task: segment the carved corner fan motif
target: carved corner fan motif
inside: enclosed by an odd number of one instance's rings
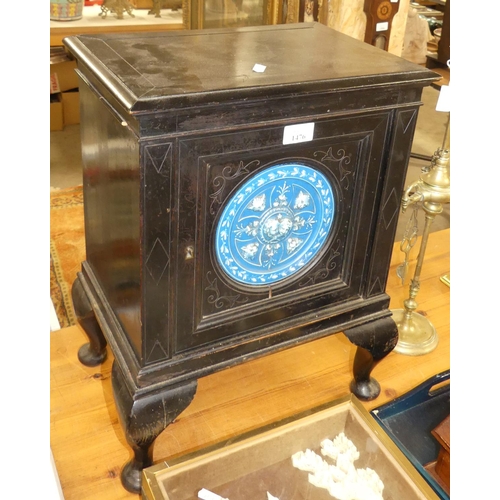
[[[334,193],[328,180],[320,171],[305,165],[286,163],[268,168],[249,179],[238,189],[225,206],[217,226],[215,238],[215,251],[218,262],[223,271],[233,280],[246,285],[270,285],[294,275],[310,263],[323,247],[331,230],[335,213]]]

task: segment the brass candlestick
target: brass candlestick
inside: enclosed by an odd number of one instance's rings
[[[417,306],[416,297],[420,287],[420,277],[427,243],[431,225],[437,215],[443,211],[443,204],[450,202],[450,181],[449,166],[450,162],[449,139],[449,117],[442,149],[438,149],[432,158],[430,168],[424,169],[419,179],[408,187],[405,191],[402,198],[402,208],[403,214],[410,205],[420,203],[425,213],[425,222],[415,271],[409,287],[409,298],[404,301],[404,309],[393,310],[393,318],[398,327],[399,335],[399,340],[394,350],[402,354],[411,355],[419,355],[428,353],[435,349],[438,343],[438,337],[435,329],[431,322],[424,316],[416,312]],[[405,234],[401,247],[406,254],[403,269],[407,269],[409,251],[416,236],[415,227],[410,235]],[[398,275],[404,279],[404,275],[398,269]]]

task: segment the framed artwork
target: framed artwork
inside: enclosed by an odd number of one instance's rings
[[[299,22],[315,22],[319,20],[319,0],[300,0],[299,15]]]

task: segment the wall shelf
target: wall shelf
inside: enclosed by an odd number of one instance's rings
[[[63,46],[62,39],[67,36],[71,36],[81,34],[94,34],[106,32],[136,32],[184,29],[183,15],[182,8],[176,11],[169,9],[162,9],[160,19],[149,13],[148,9],[133,9],[134,18],[125,13],[123,19],[118,19],[115,14],[110,13],[105,17],[101,16],[101,5],[93,5],[83,7],[83,15],[82,19],[71,21],[50,21],[50,46]]]

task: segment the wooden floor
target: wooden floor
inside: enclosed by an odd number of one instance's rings
[[[200,379],[197,392],[191,405],[157,438],[154,450],[155,463],[207,446],[298,412],[338,398],[347,394],[355,348],[342,333],[259,359]],[[111,353],[101,367],[87,368],[77,361],[77,350],[86,340],[82,330],[76,326],[51,333],[51,447],[64,495],[66,500],[91,499],[95,500],[136,499],[140,497],[124,490],[120,482],[120,468],[132,456],[118,421],[113,401],[110,374],[113,357]],[[370,410],[406,392],[435,374],[450,368],[450,288],[439,279],[442,275],[449,272],[449,229],[430,234],[421,276],[421,287],[417,297],[418,311],[429,318],[438,332],[439,344],[433,352],[423,356],[404,356],[393,352],[375,367],[373,374],[382,387],[381,395],[374,401],[363,404]],[[403,255],[396,244],[387,289],[391,297],[391,309],[400,308],[408,294],[408,285],[403,286],[394,272]],[[418,242],[412,253],[413,265],[417,256]]]

